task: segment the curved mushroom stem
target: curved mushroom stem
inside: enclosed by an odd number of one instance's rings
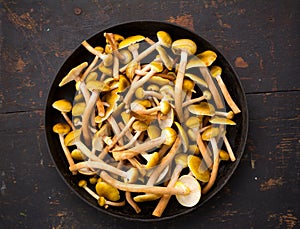
[[[136,213],[140,213],[141,211],[140,207],[138,206],[136,202],[132,199],[131,192],[127,191],[125,193],[125,197],[127,201],[132,207],[135,211]]]
[[[120,190],[134,192],[142,192],[155,194],[164,195],[162,194],[175,195],[187,195],[190,191],[187,186],[185,189],[180,189],[172,187],[164,187],[158,186],[144,185],[136,184],[124,183],[117,180],[113,178],[107,173],[103,171],[100,173],[100,177],[108,183],[117,188]]]
[[[61,113],[66,121],[70,126],[72,129],[73,130],[75,130],[76,129],[74,125],[68,116],[66,112],[61,111]]]
[[[231,146],[224,132],[223,139],[224,143],[228,152],[230,158],[232,162],[236,160],[236,158],[233,151]]]
[[[204,143],[203,141],[200,133],[197,133],[197,139],[196,137],[197,144],[199,148],[199,149],[204,161],[205,161],[207,167],[210,168],[212,166],[213,162],[209,154],[208,153],[207,148]]]
[[[206,194],[212,187],[214,184],[216,180],[217,175],[219,167],[219,156],[217,156],[214,161],[212,168],[212,170],[210,178],[208,182],[204,188],[203,188],[201,192],[202,194]]]
[[[203,101],[204,100],[209,99],[209,95],[207,93],[199,97],[192,99],[190,99],[184,102],[182,105],[183,108],[192,104]]]
[[[183,118],[182,103],[182,88],[185,71],[187,62],[187,58],[188,54],[186,51],[182,51],[181,54],[181,59],[179,65],[177,76],[176,78],[175,89],[174,94],[175,92],[174,98],[175,96],[175,109],[177,113],[179,121],[182,122],[183,122]]]

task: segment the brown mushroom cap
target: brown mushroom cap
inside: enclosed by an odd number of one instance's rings
[[[167,145],[171,146],[174,142],[175,141],[177,136],[177,132],[173,129],[169,127],[167,127],[163,129],[161,133],[161,135],[165,137],[165,141],[164,144]]]
[[[216,60],[217,56],[217,55],[214,51],[208,50],[205,51],[201,53],[196,55],[204,64],[205,66],[209,66]]]
[[[69,125],[64,123],[58,123],[53,126],[53,130],[55,133],[64,135],[70,132],[71,129]]]
[[[199,182],[192,176],[188,175],[184,175],[180,177],[176,183],[175,187],[179,188],[179,187],[183,185],[189,189],[190,190],[189,194],[185,195],[176,195],[176,198],[179,203],[183,206],[188,207],[192,207],[196,205],[200,200],[201,196],[201,188]]]
[[[62,112],[70,112],[72,109],[72,105],[70,101],[69,103],[69,101],[65,99],[63,99],[55,101],[52,105],[52,107]]]
[[[97,182],[96,187],[95,185],[96,193],[100,196],[102,196],[111,201],[118,201],[120,198],[120,194],[118,189],[107,183],[103,181],[99,181],[101,182]]]
[[[207,129],[201,134],[203,135],[201,135],[203,140],[208,141],[212,138],[213,138],[219,135],[220,131],[218,127],[211,127]]]
[[[199,157],[195,155],[189,155],[187,160],[188,162],[188,166],[190,170],[194,177],[200,181],[204,182],[208,182],[210,177],[210,173],[208,169],[207,169],[205,165]]]
[[[179,55],[180,55],[181,52],[184,51],[188,53],[188,55],[192,55],[196,53],[197,49],[197,46],[195,42],[189,39],[179,39],[173,42],[171,47],[174,54]]]
[[[216,66],[212,66],[210,70],[210,72],[213,78],[214,77],[221,75],[222,71],[222,68],[218,66],[214,65]]]
[[[224,150],[220,150],[219,154],[219,158],[224,161],[228,161],[230,158],[229,154]]]

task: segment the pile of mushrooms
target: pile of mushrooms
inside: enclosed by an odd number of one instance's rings
[[[210,50],[198,51],[200,49],[195,42],[187,38],[173,41],[170,35],[165,31],[157,31],[156,41],[139,34],[125,38],[120,34],[104,33],[106,44],[102,47],[92,47],[86,40],[81,43],[94,57],[92,63],[84,62],[72,69],[62,80],[59,88],[72,81],[77,91],[72,103],[63,98],[53,103],[53,108],[60,111],[66,121],[53,125],[53,131],[57,133],[71,173],[75,175],[79,173],[86,175],[86,180],[81,180],[78,185],[94,197],[101,207],[121,207],[129,203],[138,214],[141,210],[139,202],[156,201],[157,205],[152,214],[158,218],[162,215],[171,197],[175,196],[178,202],[185,207],[193,207],[200,201],[201,195],[205,195],[214,186],[221,161],[235,161],[235,156],[225,132],[228,125],[235,125],[234,116],[241,112],[230,95],[221,77],[222,68],[212,65],[217,58],[216,53]]]

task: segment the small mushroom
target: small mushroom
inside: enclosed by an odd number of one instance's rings
[[[68,124],[62,123],[58,123],[53,126],[53,132],[57,133],[59,136],[60,143],[65,154],[65,155],[70,167],[71,166],[74,165],[74,161],[68,148],[65,144],[64,140],[64,136],[68,133],[70,132],[70,126]],[[75,170],[73,173],[74,174],[76,174]]]
[[[237,105],[236,104],[233,100],[230,94],[229,93],[227,88],[221,77],[222,70],[221,67],[217,66],[212,66],[212,67],[210,71],[211,75],[216,79],[219,86],[227,103],[234,113],[235,114],[237,114],[241,112]]]
[[[215,111],[215,115],[225,117],[228,119],[232,119],[234,116],[234,115],[233,111],[227,111],[229,112],[223,111]]]
[[[172,50],[175,54],[179,55],[180,53],[181,57],[177,74],[175,86],[175,109],[177,113],[179,121],[181,122],[183,121],[182,100],[182,86],[186,68],[187,60],[188,55],[192,55],[196,53],[197,47],[197,45],[192,40],[188,39],[181,39],[174,41],[172,44]]]
[[[204,100],[210,100],[211,98],[211,93],[207,90],[206,89],[203,93],[203,95],[199,97],[185,101],[182,105],[182,107],[185,107],[195,103],[200,102]]]
[[[176,138],[177,134],[175,130],[171,128],[168,127],[161,131],[161,136],[157,138],[153,139],[152,139],[141,144],[124,151],[113,152],[113,156],[117,161],[131,158],[141,153],[141,152],[145,152],[149,150],[151,150],[163,144],[169,145],[173,144]]]
[[[72,149],[71,155],[74,160],[80,161],[84,160],[84,156],[80,150],[78,149],[74,149],[73,151]]]
[[[95,187],[96,193],[100,196],[102,196],[111,201],[118,201],[120,198],[120,194],[119,190],[111,185],[104,181],[98,181]]]
[[[153,61],[153,62],[150,63],[151,67],[151,69],[147,74],[137,81],[131,84],[131,85],[128,91],[127,92],[126,96],[124,97],[123,101],[127,107],[128,107],[131,101],[131,99],[137,89],[145,84],[154,74],[163,70],[163,67],[161,63]]]
[[[215,109],[213,105],[209,103],[205,102],[200,102],[200,104],[196,104],[190,105],[189,104],[188,109],[192,114],[206,116],[214,116],[215,112]]]
[[[176,122],[174,122],[177,127],[178,131],[182,141],[183,148],[183,152],[187,152],[189,144],[188,137],[185,130],[184,129],[180,123]]]
[[[162,99],[163,97],[163,95],[158,92],[154,91],[147,91],[145,90],[141,87],[140,87],[135,91],[135,95],[138,99],[142,99],[146,97],[155,97],[159,99]]]
[[[207,88],[208,86],[208,85],[205,80],[204,80],[195,74],[186,72],[185,75],[187,77],[197,84],[197,85],[201,85],[203,87]]]
[[[214,116],[210,118],[209,121],[210,123],[215,124],[231,125],[236,125],[236,123],[230,119],[222,117]]]
[[[67,113],[71,111],[72,109],[72,103],[65,99],[60,99],[62,100],[58,100],[53,103],[52,106],[54,108],[61,112],[61,113],[66,121],[72,129],[73,130],[75,130],[76,129],[72,122],[68,116]]]
[[[96,199],[99,205],[100,206],[104,206],[106,209],[109,206],[123,206],[125,205],[125,201],[119,202],[115,202],[106,200],[105,197],[97,195],[96,193],[87,186],[87,182],[84,180],[80,180],[78,184],[78,186],[84,188],[92,197]]]
[[[170,112],[171,108],[171,107],[168,101],[164,100],[162,100],[158,106],[151,108],[147,109],[141,105],[140,104],[136,104],[132,103],[131,106],[131,110],[140,115],[149,115],[157,112],[161,112],[163,115],[167,115]]]

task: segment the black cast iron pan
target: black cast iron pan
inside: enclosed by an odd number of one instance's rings
[[[111,208],[105,209],[98,206],[96,200],[94,199],[81,188],[78,187],[78,181],[83,178],[82,175],[73,176],[68,169],[68,165],[63,152],[61,148],[57,134],[53,133],[52,128],[57,122],[64,121],[60,112],[52,108],[52,102],[63,98],[72,101],[75,94],[75,88],[73,83],[69,83],[63,87],[58,86],[63,77],[74,67],[85,61],[92,62],[93,56],[83,46],[79,46],[65,61],[54,78],[53,82],[49,91],[45,112],[45,125],[46,137],[50,153],[58,171],[68,186],[82,199],[87,203],[104,214],[108,214],[130,220],[149,221],[155,221],[168,219],[192,212],[199,207],[205,207],[204,203],[206,202],[222,189],[234,172],[242,156],[244,149],[247,136],[248,126],[248,112],[245,94],[240,81],[237,75],[230,64],[220,52],[211,44],[196,34],[186,29],[176,25],[164,22],[150,21],[136,21],[121,24],[104,29],[87,40],[92,46],[104,46],[105,40],[103,33],[106,32],[118,33],[125,37],[138,34],[147,36],[156,41],[156,35],[157,31],[162,30],[168,32],[174,40],[182,38],[189,38],[196,42],[198,48],[197,53],[207,50],[212,50],[217,53],[218,57],[214,64],[219,65],[222,69],[223,79],[232,97],[242,111],[240,114],[236,115],[234,121],[238,124],[227,129],[227,135],[237,159],[234,163],[227,163],[220,166],[218,177],[215,184],[208,194],[202,196],[200,202],[194,207],[190,208],[186,208],[179,205],[174,197],[172,197],[162,217],[158,218],[153,217],[151,214],[157,203],[158,202],[147,202],[139,205],[143,211],[137,215],[129,204],[120,208]]]

